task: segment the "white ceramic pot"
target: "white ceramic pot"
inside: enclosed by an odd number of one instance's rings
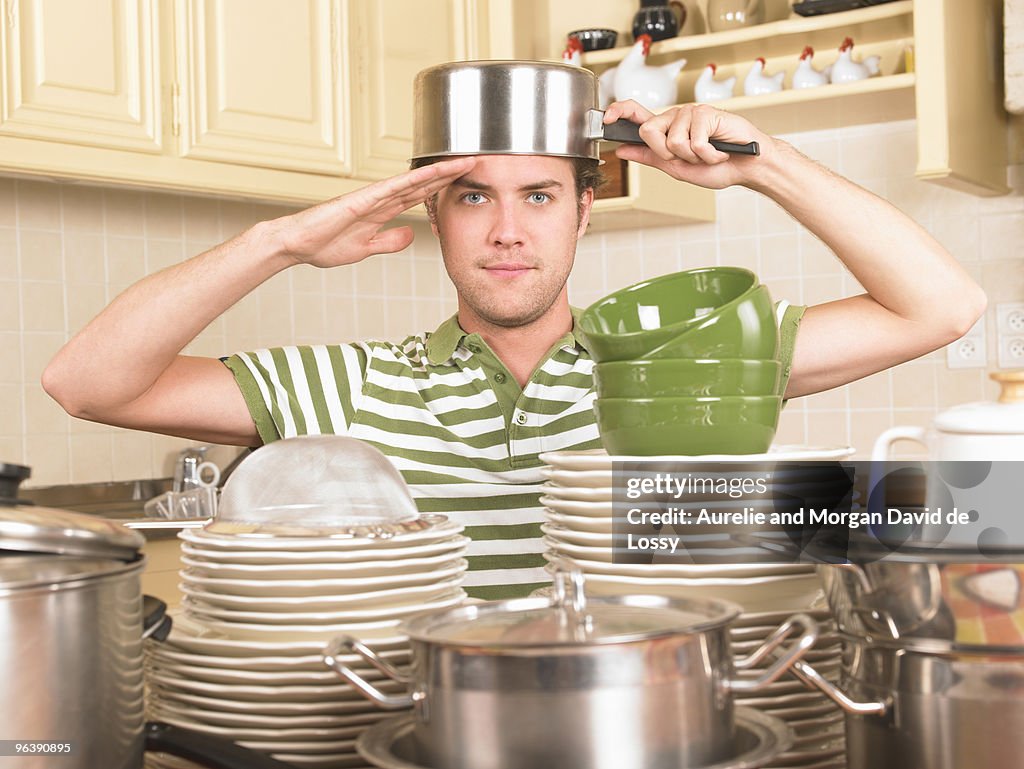
[[[995,372],[989,376],[1000,384],[1002,389],[998,402],[977,402],[956,406],[938,415],[928,429],[918,427],[898,426],[883,432],[876,441],[872,454],[872,461],[888,460],[892,444],[900,440],[914,441],[928,447],[930,461],[1011,461],[1024,460],[1024,370],[1008,372]]]

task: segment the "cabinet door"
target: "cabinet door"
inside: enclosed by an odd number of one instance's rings
[[[349,133],[346,122],[348,59],[345,0],[177,0],[176,41],[177,78],[175,100],[179,113],[180,151],[185,157],[339,176],[349,173]]]
[[[66,143],[156,153],[161,151],[156,33],[156,0],[0,0],[0,62],[3,68],[0,89],[0,134]]]
[[[406,170],[412,152],[413,82],[416,72],[443,62],[481,58],[511,58],[512,33],[505,20],[511,18],[510,3],[499,0],[351,0],[356,73],[353,81],[353,103],[355,107],[357,142],[356,174],[363,178],[380,178]]]

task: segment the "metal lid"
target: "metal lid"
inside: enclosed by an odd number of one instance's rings
[[[414,617],[407,621],[405,628],[410,637],[419,640],[482,648],[535,647],[616,644],[642,641],[661,636],[699,633],[727,625],[741,613],[740,606],[723,601],[674,599],[662,596],[632,595],[584,598],[582,573],[575,571],[566,579],[556,572],[555,593],[552,599],[530,598],[470,605]]]
[[[52,587],[53,585],[90,579],[142,568],[144,561],[128,564],[118,560],[94,558],[58,556],[36,553],[32,554],[0,556],[0,592],[11,590],[23,590],[38,587]]]
[[[6,550],[12,551],[105,558],[129,561],[136,559],[145,542],[144,536],[111,521],[96,517],[62,510],[25,505],[0,506],[0,553]]]

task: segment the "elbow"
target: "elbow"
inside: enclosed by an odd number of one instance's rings
[[[40,382],[43,390],[71,416],[83,419],[89,419],[86,409],[75,387],[75,377],[68,372],[58,356],[49,363],[42,373]]]
[[[946,324],[946,331],[947,337],[944,344],[958,340],[969,332],[986,311],[988,301],[984,290],[978,285],[972,282],[957,298],[949,311]]]

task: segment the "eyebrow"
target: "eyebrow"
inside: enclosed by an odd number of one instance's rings
[[[521,186],[516,190],[522,192],[553,188],[562,188],[563,184],[557,180],[551,179],[546,179],[540,181]],[[456,187],[460,187],[487,192],[491,192],[495,189],[491,186],[471,179],[461,178],[454,181],[451,186]]]

